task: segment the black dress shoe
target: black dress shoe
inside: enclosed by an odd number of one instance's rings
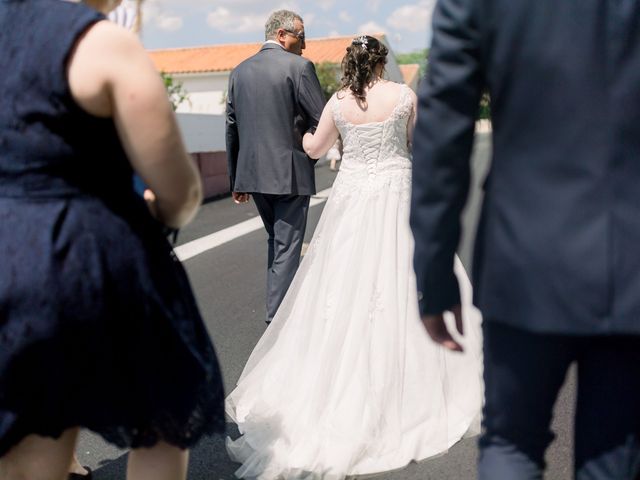
[[[92,472],[90,468],[85,466],[83,468],[87,469],[87,474],[71,473],[69,473],[68,478],[68,480],[92,480]]]

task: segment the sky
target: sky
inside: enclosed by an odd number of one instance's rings
[[[151,49],[168,48],[220,44],[258,42],[264,40],[264,24],[271,11],[283,8],[295,11],[303,17],[307,38],[314,38],[382,32],[386,34],[392,49],[395,53],[407,53],[425,48],[430,40],[431,13],[436,0],[229,0],[144,0],[144,22],[142,36],[145,47]]]

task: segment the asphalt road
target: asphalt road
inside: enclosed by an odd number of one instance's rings
[[[266,257],[266,233],[259,229],[184,261],[206,324],[212,336],[224,374],[225,386],[228,392],[233,388],[246,360],[265,328],[264,292]],[[438,457],[412,464],[401,470],[382,474],[376,478],[392,480],[474,480],[477,457],[476,437],[459,442],[447,453]],[[557,403],[553,428],[558,436],[547,453],[548,468],[546,480],[570,480],[572,467],[571,453],[575,388],[575,375],[571,373]],[[257,216],[254,205],[237,206],[227,197],[206,202],[194,221],[180,233],[179,244],[183,244]],[[126,466],[126,452],[114,448],[89,432],[83,432],[78,447],[78,455],[82,463],[93,468],[95,480],[110,480],[123,479]],[[463,219],[464,235],[459,254],[466,268],[470,270],[473,238],[482,196],[480,186],[488,165],[490,156],[490,140],[486,133],[477,137],[473,160],[474,176],[470,200]],[[237,466],[227,458],[223,438],[206,438],[192,451],[189,476],[190,480],[231,480]],[[329,187],[335,177],[326,164],[316,166],[318,191]],[[307,232],[307,242],[311,237],[323,209],[323,203],[311,208]],[[227,434],[235,438],[238,434],[234,424],[228,423]]]

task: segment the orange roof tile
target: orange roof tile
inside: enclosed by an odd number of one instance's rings
[[[416,79],[419,74],[420,68],[420,64],[403,64],[399,66],[400,70],[402,74],[404,81],[407,85],[411,85]]]
[[[149,51],[152,60],[158,70],[167,73],[197,73],[230,71],[243,61],[261,49],[262,43],[257,43],[215,45],[187,48],[166,49]],[[307,39],[303,56],[318,64],[324,62],[341,63],[347,46],[351,43],[353,36]],[[384,34],[373,34],[377,38],[383,40]]]

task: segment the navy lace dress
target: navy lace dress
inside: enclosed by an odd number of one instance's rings
[[[180,447],[191,447],[202,435],[224,431],[223,388],[215,353],[197,308],[186,274],[140,196],[133,191],[132,170],[110,119],[99,119],[82,111],[72,99],[66,76],[66,59],[80,35],[103,16],[82,5],[58,0],[0,0],[0,221],[0,456],[30,433],[56,437],[69,426],[87,427],[120,447],[151,446],[161,439]]]

